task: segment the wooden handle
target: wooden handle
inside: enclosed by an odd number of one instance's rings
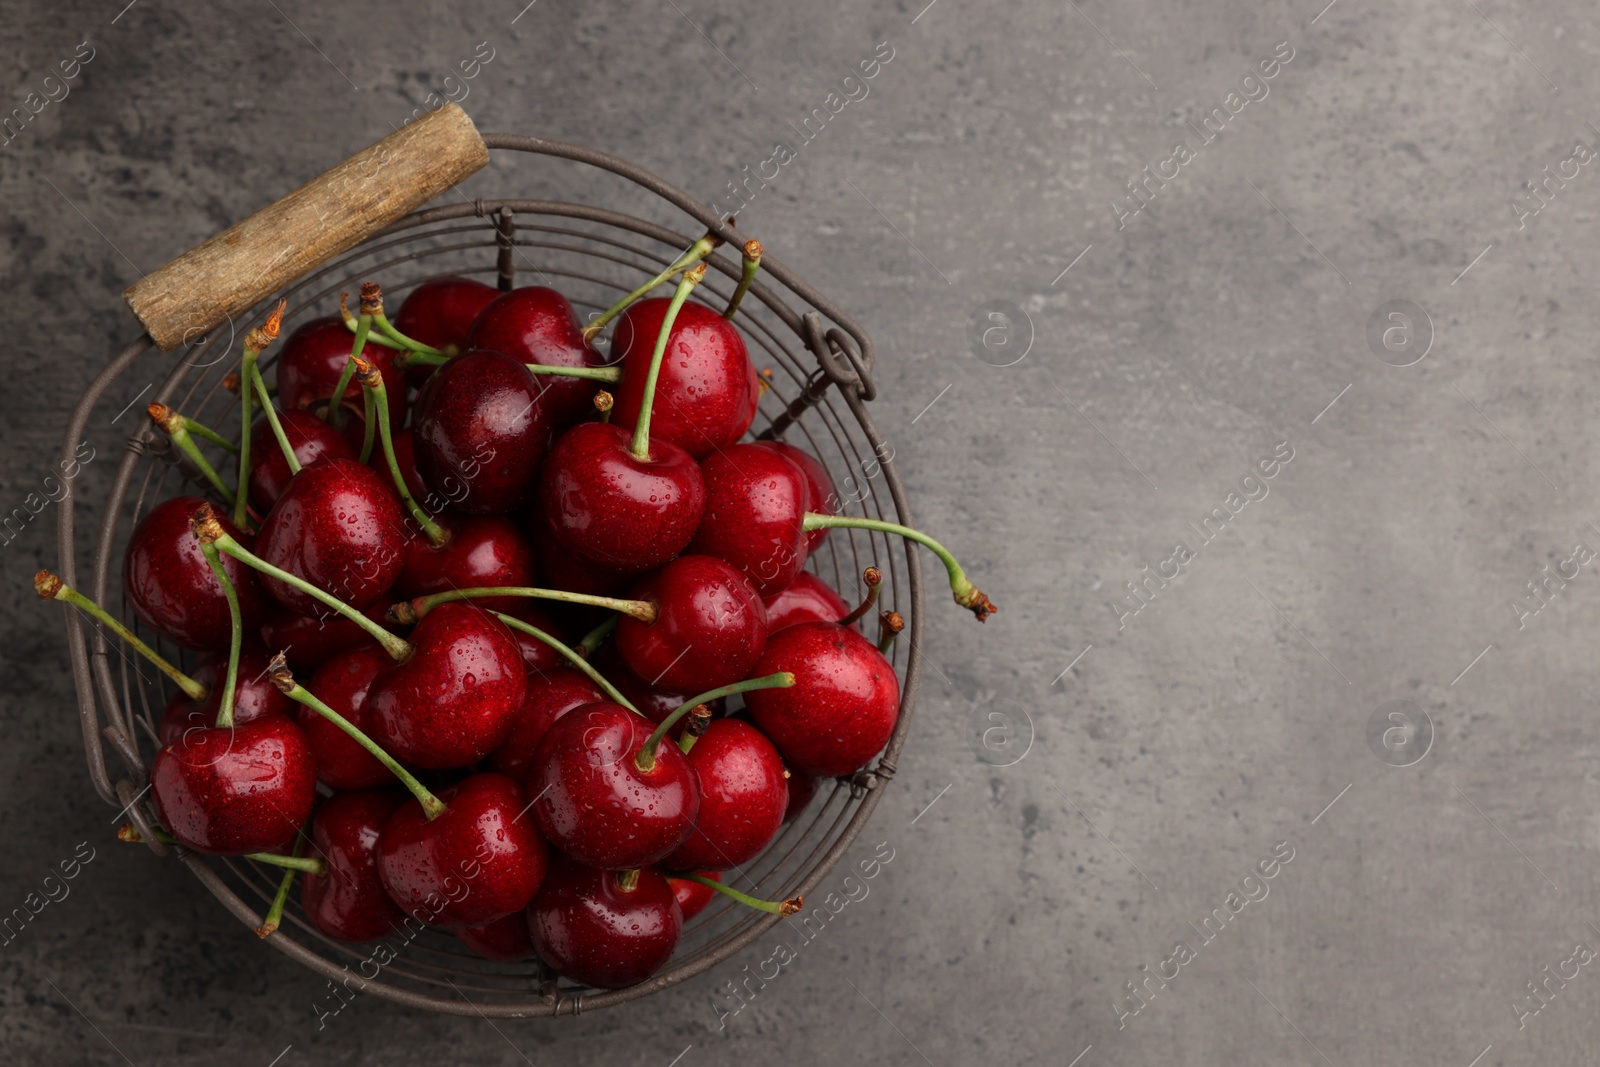
[[[239,314],[487,165],[488,150],[471,120],[458,105],[450,103],[399,130],[167,264],[125,290],[126,303],[162,351],[169,351]]]

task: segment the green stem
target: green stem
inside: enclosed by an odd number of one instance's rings
[[[656,343],[642,393],[640,413],[637,420],[630,450],[635,460],[644,461],[649,458],[649,434],[654,396],[665,351],[670,339],[670,331],[681,307],[694,287],[704,276],[704,265],[700,264],[688,271],[680,281],[665,314]]]
[[[581,655],[557,639],[529,623],[504,613],[490,612],[509,627],[532,636],[560,653],[606,693],[611,700],[630,711],[642,715],[634,705],[606,679]]]
[[[972,611],[981,623],[998,609],[967,577],[953,555],[941,544],[926,534],[902,525],[874,519],[825,515],[807,511],[803,521],[803,531],[831,528],[850,528],[870,530],[898,535],[923,545],[935,553],[946,566],[954,599],[960,605]]]
[[[533,364],[526,364],[527,369],[533,374],[569,377],[611,383],[621,382],[622,368],[618,366],[594,367],[568,367]]]
[[[363,389],[364,418],[365,422],[362,448],[359,457],[359,462],[365,465],[369,462],[375,441],[377,421],[374,409],[373,391]]]
[[[401,471],[393,446],[387,391],[380,372],[367,363],[361,377],[364,391],[372,397],[368,410],[376,415],[378,439],[381,444],[393,482],[401,499],[434,548],[441,548],[448,542],[450,534],[430,516],[415,500]]]
[[[359,330],[359,319],[349,311],[347,301],[347,293],[343,293],[340,300],[340,316],[347,328],[354,334]],[[379,334],[371,334],[368,338],[369,342],[375,343],[392,350],[404,350],[401,345]]]
[[[242,428],[239,446],[239,469],[237,484],[239,488],[232,506],[232,519],[235,526],[242,530],[248,529],[248,492],[251,452],[251,440],[253,424],[252,403],[254,392],[252,387],[253,373],[258,353],[250,348],[247,343],[244,349],[241,363],[240,396]]]
[[[158,404],[151,404],[150,409],[151,418],[179,451],[190,460],[231,509],[235,504],[235,496],[203,454],[189,432],[184,417]]]
[[[233,727],[234,705],[243,632],[241,611],[236,591],[223,566],[218,549],[214,543],[201,542],[202,551],[228,603],[231,624],[230,647],[226,677],[215,725],[220,728],[229,728]]]
[[[182,415],[184,427],[192,434],[208,440],[233,456],[239,452],[238,446],[225,438],[216,431],[194,419]]]
[[[270,865],[318,875],[326,875],[326,867],[321,859],[295,856],[284,856],[276,853],[257,852],[244,854],[242,858]],[[118,839],[128,843],[139,843],[143,840],[142,836],[132,824],[124,824],[118,831]],[[165,830],[158,827],[153,829],[156,839],[166,844],[183,846],[183,842]]]
[[[258,366],[253,363],[250,369],[254,385],[260,395],[266,417],[292,475],[300,473],[301,466],[282,426],[275,408],[268,393]]]
[[[412,649],[408,642],[390,633],[365,615],[305,580],[267,562],[245,548],[229,535],[224,533],[214,538],[217,548],[256,570],[287,584],[313,598],[354,622],[380,643],[388,654],[397,661],[407,659]]]
[[[797,680],[792,672],[777,672],[766,676],[746,680],[704,692],[692,698],[667,716],[649,737],[635,758],[635,764],[639,770],[649,772],[655,765],[655,754],[660,741],[681,718],[699,705],[727,696],[758,690],[792,687]]]
[[[726,320],[732,319],[754,280],[760,266],[763,249],[760,242],[754,238],[745,243],[743,250],[742,276],[723,315]]]
[[[395,358],[395,364],[403,370],[415,366],[439,367],[447,363],[453,358],[453,354],[448,352],[433,354],[403,349]]]
[[[650,291],[676,274],[697,263],[711,253],[719,242],[716,238],[709,235],[694,243],[685,254],[647,282],[634,290],[583,328],[582,335],[587,340],[591,340],[600,333],[609,322]]]
[[[687,879],[708,887],[745,905],[761,911],[786,917],[798,913],[803,907],[803,897],[798,896],[779,902],[762,900],[751,896],[722,883],[693,872],[680,872],[671,876]]]
[[[380,312],[373,316],[373,321],[382,336],[405,350],[430,357],[445,357],[445,353],[438,349],[415,340],[401,333],[390,321],[384,313]]]
[[[308,707],[335,725],[370,753],[397,777],[419,801],[428,819],[432,820],[445,810],[445,805],[380,746],[362,731],[302,686],[295,682],[286,669],[281,672],[274,670],[273,679],[289,698]]]
[[[578,652],[586,659],[593,654],[605,639],[616,627],[619,616],[613,615],[608,617],[586,635],[579,643],[577,647]]]
[[[351,354],[344,367],[325,414],[325,420],[337,429],[344,420],[343,405],[345,394],[357,370],[356,361],[361,358],[364,348],[370,337],[372,319],[371,315],[363,314],[358,321]]]
[[[409,624],[441,604],[460,600],[495,597],[510,597],[543,599],[585,605],[621,612],[647,624],[653,623],[657,616],[656,605],[647,601],[626,600],[550,589],[527,587],[475,587],[464,589],[453,589],[413,599],[391,608],[390,618],[401,624]]]
[[[40,570],[34,580],[35,590],[41,598],[59,600],[81,610],[106,627],[143,656],[177,685],[191,700],[203,700],[207,694],[207,688],[182,672],[129,630],[121,621],[46,570]]]
[[[256,930],[258,937],[267,938],[281,926],[282,914],[297,871],[293,869],[286,869],[283,875],[262,926]],[[302,856],[307,833],[303,829],[296,837],[292,851],[294,857]]]

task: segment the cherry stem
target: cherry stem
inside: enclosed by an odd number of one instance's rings
[[[631,893],[636,889],[640,878],[640,869],[631,869],[615,873],[618,889],[625,893]]]
[[[586,635],[577,646],[578,654],[586,659],[593,654],[604,640],[616,628],[619,616],[613,615],[608,617]]]
[[[239,472],[237,482],[238,489],[233,504],[233,522],[239,529],[249,529],[248,496],[247,490],[250,468],[250,440],[253,423],[252,410],[253,391],[252,378],[258,357],[278,335],[287,300],[281,300],[264,324],[247,335],[243,343],[240,372],[241,435],[239,445]]]
[[[881,655],[887,656],[898,634],[904,629],[905,619],[897,612],[889,611],[880,614],[880,637],[877,647]]]
[[[709,234],[693,244],[690,249],[660,273],[630,293],[583,328],[582,335],[585,340],[591,340],[600,333],[609,322],[650,291],[676,274],[697,263],[711,253],[721,241]]]
[[[365,422],[362,448],[358,460],[364,465],[369,463],[376,436],[376,418],[374,410],[373,395],[370,391],[363,389],[364,418]]]
[[[129,630],[124,624],[98,605],[67,585],[57,576],[48,570],[40,570],[34,577],[34,589],[42,600],[59,600],[81,610],[105,626],[137,651],[177,685],[191,700],[203,700],[207,694],[207,688],[182,672]]]
[[[302,592],[349,619],[377,640],[391,657],[398,661],[408,658],[413,647],[403,639],[389,632],[365,615],[305,580],[267,562],[245,548],[221,529],[208,505],[203,505],[201,510],[208,513],[203,517],[197,511],[196,532],[203,542],[209,538],[219,550],[260,572],[276,579]]]
[[[206,458],[190,434],[185,417],[161,403],[152,403],[147,408],[147,413],[152,421],[193,464],[218,493],[231,509],[235,503],[235,496]]]
[[[446,353],[434,347],[415,340],[401,333],[380,309],[373,317],[373,321],[382,337],[409,353],[404,362],[408,365],[425,363],[436,365],[447,361],[449,357]]]
[[[598,390],[593,398],[593,404],[599,415],[599,421],[603,423],[610,423],[615,401],[614,395],[605,390]]]
[[[242,854],[242,858],[270,865],[318,875],[326,875],[326,866],[321,859],[282,855],[275,853],[255,852]],[[132,823],[124,823],[117,831],[118,839],[126,843],[143,843],[143,836]],[[186,847],[182,841],[163,829],[156,827],[153,831],[154,838],[166,844]]]
[[[731,321],[755,278],[760,266],[763,249],[760,241],[752,238],[743,245],[743,266],[741,278],[723,314],[724,319]]]
[[[238,451],[237,445],[206,425],[196,420],[186,416],[181,416],[184,428],[191,434],[205,439],[232,455],[236,455]]]
[[[372,755],[398,778],[421,804],[427,818],[431,821],[445,810],[445,805],[369,736],[297,682],[289,671],[283,652],[278,652],[269,664],[270,678],[280,691],[293,700],[306,706],[332,723]]]
[[[753,897],[722,883],[693,872],[681,872],[672,876],[690,880],[706,886],[747,906],[768,913],[786,917],[796,914],[803,908],[803,897],[799,896],[781,901],[768,901]]]
[[[343,402],[347,390],[357,371],[357,361],[361,359],[366,345],[371,338],[370,329],[372,322],[372,316],[364,311],[358,321],[351,353],[342,371],[328,405],[324,418],[329,425],[338,428],[344,420]]]
[[[348,293],[342,291],[339,302],[340,316],[348,330],[354,333],[359,329],[359,320],[348,308]],[[392,350],[401,349],[399,344],[379,334],[369,334],[368,342],[379,344]]]
[[[232,728],[234,721],[234,706],[242,641],[242,617],[236,590],[223,566],[216,544],[202,542],[201,547],[206,560],[223,592],[229,608],[231,628],[229,657],[225,681],[215,725],[220,728]]]
[[[577,378],[608,383],[620,383],[622,376],[622,368],[618,366],[592,367],[568,367],[534,364],[525,364],[528,370],[535,375],[545,375]]]
[[[643,714],[581,655],[557,639],[532,624],[504,613],[491,611],[498,619],[509,627],[531,636],[560,653],[606,693],[611,700],[635,714]]]
[[[285,870],[262,926],[255,931],[258,937],[265,939],[277,930],[281,924],[282,914],[297,871],[292,868]],[[292,851],[293,857],[300,857],[303,853],[306,837],[303,829],[296,837]]]
[[[839,625],[849,626],[865,616],[873,607],[878,599],[882,578],[882,573],[877,567],[867,567],[863,573],[863,580],[868,589],[864,599],[857,607],[839,620]]]
[[[514,597],[544,599],[583,605],[618,611],[647,624],[653,623],[657,616],[657,608],[652,602],[618,599],[551,589],[528,587],[475,587],[464,589],[453,589],[405,601],[392,606],[387,616],[398,624],[409,625],[440,604],[467,599],[497,597]]]
[[[640,771],[649,772],[655,765],[655,754],[660,741],[680,719],[698,706],[723,697],[756,690],[793,687],[797,679],[792,672],[777,672],[766,676],[745,680],[704,692],[692,698],[667,716],[656,728],[635,757],[635,765]]]
[[[705,277],[705,264],[698,264],[685,273],[678,285],[663,319],[642,393],[640,412],[636,424],[630,451],[634,458],[642,462],[649,459],[649,434],[654,396],[665,351],[669,343],[671,329],[680,309],[695,286]]]
[[[364,391],[371,397],[369,411],[376,415],[378,440],[381,444],[393,482],[401,499],[434,548],[442,548],[450,539],[449,532],[434,520],[415,500],[404,478],[394,451],[386,387],[381,374],[372,363],[358,357],[352,357],[352,364],[358,366]]]
[[[898,535],[923,545],[935,553],[946,566],[954,599],[959,605],[972,611],[980,623],[999,609],[970,580],[949,550],[925,533],[897,524],[880,520],[806,512],[803,521],[803,531],[831,528],[850,528],[870,530]]]
[[[700,705],[691,712],[683,732],[678,741],[679,750],[687,755],[712,722],[712,714],[708,706]]]
[[[302,468],[282,426],[263,379],[258,366],[252,364],[250,369],[252,379],[261,399],[265,415],[280,449],[292,474],[298,474]]]

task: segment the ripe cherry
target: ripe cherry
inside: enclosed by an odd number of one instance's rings
[[[315,615],[301,615],[272,602],[260,627],[261,643],[264,647],[284,651],[289,665],[293,670],[309,674],[333,656],[370,640],[370,635],[357,624],[320,605]],[[362,612],[368,619],[380,625],[384,622],[387,602],[381,599]]]
[[[737,719],[713,720],[686,755],[700,777],[701,795],[700,814],[689,837],[661,864],[671,870],[730,870],[752,861],[773,839],[782,825],[789,798],[783,761],[770,741],[752,726]]]
[[[525,286],[500,295],[482,309],[474,321],[467,342],[468,346],[500,352],[522,363],[567,368],[601,367],[605,360],[583,335],[576,312],[565,296],[550,288]],[[552,425],[561,429],[584,417],[589,411],[594,387],[580,378],[541,374],[537,380],[542,397],[540,404],[549,413]]]
[[[801,571],[788,586],[764,600],[768,615],[769,635],[802,622],[818,621],[837,622],[850,612],[849,606],[832,587],[809,571]]]
[[[707,494],[704,518],[687,551],[724,559],[749,578],[761,597],[773,596],[788,586],[799,572],[808,553],[807,536],[801,525],[810,500],[805,474],[778,450],[755,444],[731,444],[700,461]]]
[[[893,667],[873,645],[853,629],[823,621],[793,625],[771,636],[756,672],[789,671],[799,679],[793,688],[750,693],[745,702],[756,725],[770,738],[790,767],[822,777],[834,777],[850,773],[865,765],[887,742],[898,718],[900,691]]]
[[[825,466],[812,453],[781,440],[755,442],[757,446],[775,451],[786,457],[800,469],[806,480],[809,502],[808,511],[827,515],[837,515],[841,501],[831,475]],[[810,530],[806,534],[808,554],[813,553],[830,532],[824,528]]]
[[[539,572],[555,588],[592,595],[619,596],[632,580],[632,575],[594,563],[566,549],[557,539],[543,512],[526,518],[524,526],[533,544]]]
[[[299,728],[285,716],[271,715],[230,727],[189,729],[174,743],[161,747],[150,769],[152,792],[160,821],[184,846],[213,854],[239,854],[270,851],[292,840],[311,813],[315,792],[315,772],[310,751]]]
[[[402,930],[406,916],[386,893],[379,876],[377,854],[380,831],[389,817],[406,799],[406,794],[397,788],[339,793],[322,804],[312,820],[311,854],[323,859],[326,869],[324,874],[308,874],[303,880],[301,902],[307,918],[324,935],[343,941],[372,941]]]
[[[578,707],[605,700],[603,691],[579,671],[565,667],[555,667],[538,672],[530,671],[526,697],[505,740],[489,757],[489,766],[494,770],[520,781],[528,777],[538,745],[553,724],[563,716]]]
[[[380,834],[378,848],[380,877],[391,898],[412,916],[424,922],[448,926],[483,924],[520,910],[530,902],[545,877],[549,853],[530,816],[523,814],[528,802],[517,783],[502,775],[482,772],[438,793],[446,808],[430,821],[418,799],[409,799],[390,816]]]
[[[789,797],[783,820],[786,824],[792,821],[806,809],[817,794],[821,782],[816,776],[800,771],[791,769],[787,782]]]
[[[656,620],[648,624],[626,615],[619,619],[614,638],[619,654],[632,672],[650,685],[673,691],[691,692],[721,686],[749,675],[765,647],[768,629],[765,608],[751,583],[728,563],[708,556],[682,556],[634,584],[628,598],[655,604]]]
[[[718,894],[711,888],[697,881],[668,874],[667,879],[679,904],[685,924],[702,912],[705,908]],[[699,873],[710,880],[721,882],[720,872],[704,871]]]
[[[474,320],[481,311],[501,293],[493,287],[469,278],[449,277],[430,280],[416,287],[407,295],[393,321],[395,328],[404,335],[453,357],[466,347],[466,340]],[[433,366],[424,364],[408,370],[408,378],[419,387],[433,371]]]
[[[464,602],[438,605],[424,616],[410,637],[412,652],[406,660],[391,665],[374,680],[366,704],[367,733],[397,759],[413,766],[436,769],[461,768],[484,758],[504,741],[526,696],[527,676],[513,632],[491,614]]]
[[[653,686],[637,677],[626,665],[618,653],[614,641],[600,647],[593,658],[594,667],[636,708],[653,723],[658,724],[689,700],[692,692],[671,690]],[[721,714],[727,702],[720,699],[708,703],[714,714]]]
[[[264,417],[256,421],[252,431],[249,488],[250,504],[260,513],[266,513],[289,485],[293,475],[268,419]],[[304,410],[290,409],[276,413],[280,424],[300,466],[306,467],[325,457],[354,459],[357,454],[344,435],[323,420]]]
[[[541,672],[565,668],[567,659],[548,644],[521,630],[513,628],[513,633],[516,640],[525,666],[534,679]],[[530,624],[565,644],[564,628],[539,606],[537,601],[518,598],[512,598],[518,601],[508,609],[498,609],[503,613]]]
[[[504,962],[513,962],[534,958],[535,951],[525,911],[519,911],[484,924],[456,927],[453,932],[462,944],[483,958]]]
[[[396,599],[407,599],[455,588],[536,585],[533,550],[518,527],[507,518],[475,518],[444,515],[435,520],[449,533],[447,543],[437,548],[418,530],[407,541],[403,571],[393,593]],[[486,609],[505,611],[522,605],[519,598],[485,598],[474,601]]]
[[[375,603],[397,581],[404,563],[405,520],[393,491],[371,468],[352,459],[326,459],[300,471],[265,518],[256,543],[256,553],[267,562],[313,584],[358,610]],[[303,615],[316,615],[321,605],[306,593],[270,576],[262,582],[279,603]]]
[[[662,967],[673,954],[682,931],[683,917],[672,888],[661,874],[652,869],[618,873],[599,870],[565,859],[556,861],[527,914],[537,954],[558,973],[580,984],[604,989],[621,988],[641,982]]]
[[[362,789],[393,783],[394,776],[369,752],[337,726],[308,706],[297,705],[296,716],[311,750],[318,778],[332,788],[341,790]],[[308,683],[308,688],[326,704],[359,729],[371,734],[367,702],[373,681],[394,662],[380,647],[368,640],[354,648],[334,656],[319,668]]]
[[[179,741],[187,730],[212,728],[216,725],[228,662],[227,656],[214,654],[203,657],[190,672],[192,678],[206,687],[207,693],[203,699],[193,700],[181,691],[175,692],[165,707],[160,725],[159,738],[161,744],[169,745]],[[258,649],[247,647],[242,651],[238,669],[233,714],[235,724],[243,723],[269,716],[290,716],[294,706],[273,684],[267,674],[268,656]]]
[[[520,361],[502,353],[476,348],[452,359],[430,377],[417,396],[413,416],[413,444],[417,467],[426,483],[437,492],[448,494],[451,486],[459,483],[463,491],[451,496],[457,511],[480,516],[506,515],[519,508],[533,490],[550,436],[551,418],[539,400],[540,386]]]
[[[715,311],[699,303],[688,303],[676,317],[656,388],[651,428],[652,438],[679,446],[698,459],[737,442],[749,428],[758,407],[760,383],[738,330]],[[653,352],[671,301],[656,297],[634,304],[619,318],[612,340],[612,359],[624,368],[612,421],[625,428],[635,427],[644,401],[644,388]]]
[[[124,591],[139,618],[180,645],[202,651],[224,651],[229,647],[231,627],[228,604],[191,530],[190,521],[196,509],[205,502],[198,497],[175,497],[157,505],[140,521],[129,540],[123,567]],[[255,574],[238,561],[226,560],[223,565],[236,591],[247,632],[259,625],[267,599]],[[241,538],[238,528],[220,518],[226,532]]]
[[[338,387],[353,349],[354,338],[340,318],[331,316],[307,321],[294,331],[283,344],[276,366],[276,379],[279,403],[285,408],[303,409],[315,412],[324,405]],[[404,421],[406,392],[404,372],[395,363],[395,351],[377,344],[368,344],[363,354],[377,365],[387,384],[391,418],[397,426]],[[344,392],[343,402],[358,414],[363,407],[360,385],[350,381]]]

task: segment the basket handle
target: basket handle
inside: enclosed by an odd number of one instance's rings
[[[352,247],[486,166],[489,152],[472,121],[458,105],[450,103],[386,137],[158,269],[125,290],[123,299],[162,351],[169,351],[243,312],[297,278]]]

